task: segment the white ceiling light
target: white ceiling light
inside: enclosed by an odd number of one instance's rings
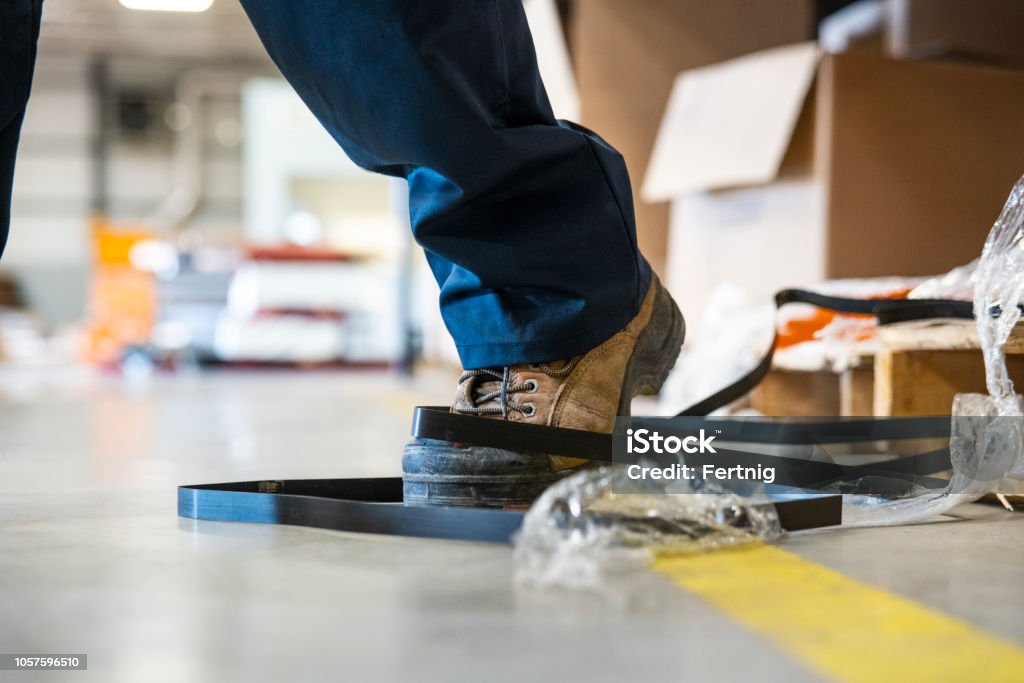
[[[119,0],[121,5],[129,9],[159,11],[192,12],[201,12],[205,11],[211,7],[213,0]]]

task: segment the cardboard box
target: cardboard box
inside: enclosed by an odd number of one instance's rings
[[[776,289],[830,278],[929,275],[943,272],[979,256],[984,240],[1016,179],[1024,172],[1024,73],[950,62],[904,62],[868,54],[822,54],[813,43],[773,49],[678,76],[642,190],[647,201],[672,200],[668,282],[692,324],[696,322],[710,291],[721,282],[735,282],[750,296],[767,302]]]
[[[892,55],[903,58],[932,57],[942,55],[953,55],[1006,64],[1024,65],[1024,2],[1018,0],[888,0],[887,43]]]
[[[637,195],[675,76],[682,70],[708,65],[758,50],[811,38],[814,20],[811,0],[652,0],[584,0],[575,4],[570,35],[581,100],[581,122],[599,133],[622,153],[633,178],[639,245],[657,271],[663,272],[668,232],[668,204],[643,202]]]

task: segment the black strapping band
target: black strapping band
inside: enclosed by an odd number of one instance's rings
[[[296,525],[360,533],[506,543],[521,525],[524,511],[436,506],[415,507],[403,505],[401,478],[373,478],[365,479],[275,480],[184,486],[178,488],[178,515],[192,519]],[[447,408],[417,407],[414,413],[412,436],[520,451],[554,454],[610,462],[612,458],[612,435],[586,431],[485,419],[450,413]],[[885,438],[912,438],[949,436],[948,418],[890,418],[886,420],[870,419],[807,423],[805,431],[813,427],[813,441],[800,441],[800,423],[746,422],[730,435],[730,440],[758,443],[824,443],[821,436],[832,430],[836,443]],[[969,302],[938,300],[851,299],[792,289],[779,292],[775,304],[804,303],[845,313],[877,315],[881,324],[933,318],[972,318],[972,306]],[[841,496],[819,496],[774,503],[783,529],[793,531],[841,524]],[[742,397],[761,381],[771,367],[775,342],[754,369],[733,383],[679,413],[678,417],[701,417]],[[917,474],[936,472],[948,466],[948,449],[920,455],[916,463],[882,463],[871,466],[874,471],[899,473],[912,466]],[[706,423],[722,429],[725,421],[708,419]],[[830,476],[829,471],[814,476]]]
[[[203,520],[295,525],[340,531],[398,536],[501,543],[508,543],[521,525],[525,511],[482,508],[431,506],[407,506],[402,503],[402,480],[397,478],[256,481],[188,486],[178,488],[178,514],[183,517]],[[774,503],[783,529],[790,531],[837,525],[841,522],[841,495]]]

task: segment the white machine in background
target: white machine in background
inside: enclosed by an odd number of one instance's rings
[[[229,289],[227,306],[218,318],[214,343],[215,356],[224,361],[307,363],[315,362],[400,363],[407,352],[410,323],[402,305],[403,265],[410,246],[404,182],[367,172],[350,161],[283,79],[254,79],[243,88],[245,218],[244,235],[253,255],[236,269]]]
[[[404,343],[399,306],[398,265],[361,262],[251,261],[241,265],[235,274],[229,290],[227,306],[218,319],[213,349],[220,360],[231,361],[303,363],[340,361],[350,363],[395,363],[402,357]]]

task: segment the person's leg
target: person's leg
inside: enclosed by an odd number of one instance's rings
[[[468,415],[595,431],[610,431],[616,415],[629,414],[630,399],[643,389],[658,389],[679,352],[683,336],[682,316],[637,249],[628,175],[620,155],[591,132],[554,119],[540,78],[521,0],[241,0],[269,52],[308,106],[355,162],[372,170],[409,179],[411,223],[441,288],[441,310],[467,371],[460,379],[452,411]],[[542,489],[584,461],[414,438],[402,454],[405,502],[504,506],[529,503]]]
[[[587,352],[619,332],[637,315],[651,280],[650,268],[637,250],[629,180],[621,155],[591,132],[554,118],[538,72],[532,40],[520,0],[241,0],[273,59],[304,101],[351,158],[366,169],[408,178],[412,227],[441,288],[441,311],[466,368],[494,367],[566,358]]]
[[[15,161],[20,131],[30,90],[40,23],[42,0],[1,0],[0,5],[0,256],[4,251],[10,223],[10,207]]]

